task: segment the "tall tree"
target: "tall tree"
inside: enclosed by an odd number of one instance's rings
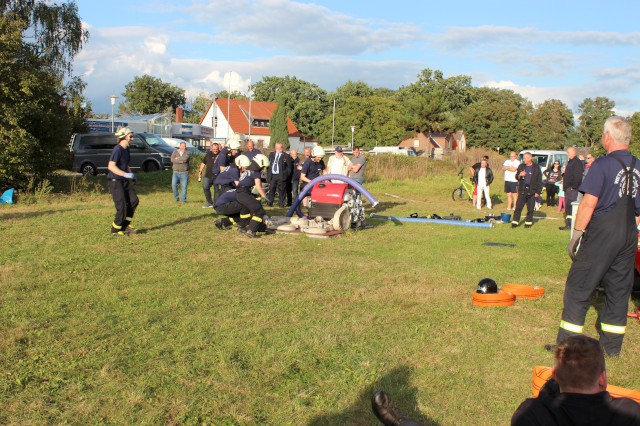
[[[184,105],[186,101],[185,90],[164,82],[160,79],[146,74],[140,77],[135,77],[133,81],[126,84],[124,93],[122,95],[126,101],[120,104],[120,109],[122,112],[143,114],[150,114],[162,112],[173,111],[179,106]]]
[[[184,116],[184,123],[199,123],[200,119],[209,105],[213,101],[214,97],[213,95],[204,92],[200,92],[196,97],[192,99],[188,99],[186,103],[186,110]],[[211,126],[211,123],[206,124]]]
[[[471,78],[467,76],[457,76],[445,78],[442,71],[426,69],[419,74],[416,82],[408,86],[401,87],[397,92],[397,98],[403,104],[405,111],[403,119],[405,128],[412,132],[455,131],[457,126],[457,117],[460,111],[473,102],[473,89],[471,85]]]
[[[339,108],[345,104],[348,98],[353,97],[369,97],[374,95],[374,91],[367,83],[360,81],[348,81],[336,89],[336,91],[329,94],[328,98],[331,102],[336,101],[336,107]]]
[[[277,98],[277,106],[269,122],[271,146],[275,146],[275,143],[280,142],[284,145],[285,149],[289,148],[287,117],[286,108],[284,102]]]
[[[296,78],[287,76],[282,78],[273,76],[266,76],[260,81],[255,83],[252,87],[254,94],[254,99],[258,101],[277,102],[277,97],[280,95],[289,116],[303,136],[316,137],[319,133],[317,126],[318,122],[324,118],[328,112],[329,102],[327,99],[327,92],[316,85]]]
[[[469,147],[480,147],[495,150],[499,147],[501,152],[512,150],[518,151],[522,149],[532,147],[533,142],[531,130],[530,115],[534,112],[530,101],[513,91],[490,88],[476,88],[475,101],[460,112],[460,128],[464,129]]]
[[[596,99],[586,98],[578,107],[580,114],[579,118],[578,133],[583,145],[589,148],[596,153],[602,149],[599,143],[600,141],[605,120],[614,115],[613,109],[616,103],[605,97],[596,97]]]
[[[636,112],[631,116],[627,118],[632,127],[632,137],[629,145],[629,149],[636,157],[640,156],[640,112]]]
[[[531,117],[532,133],[533,144],[530,148],[553,150],[562,149],[570,145],[570,142],[575,131],[573,114],[569,107],[559,100],[553,99],[545,101],[536,108]]]
[[[364,97],[352,96],[346,100],[345,104],[336,111],[335,122],[335,132],[333,141],[337,145],[350,145],[352,136],[351,126],[354,126],[354,144],[369,149],[377,145],[384,146],[391,146],[396,145],[405,137],[405,131],[401,123],[402,107],[397,100],[375,96]],[[320,123],[321,128],[320,141],[322,145],[330,145],[332,141],[333,120],[331,115],[327,115]]]
[[[65,78],[72,75],[72,60],[88,39],[88,33],[84,31],[74,2],[58,5],[43,1],[5,1],[0,2],[0,101],[0,141],[0,189],[10,186],[24,188],[30,178],[41,179],[60,166],[63,158],[68,157],[67,149],[70,133],[80,129],[85,111],[79,107],[84,84],[79,78],[70,78],[67,86],[63,83]]]

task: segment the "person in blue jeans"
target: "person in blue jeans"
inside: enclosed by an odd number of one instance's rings
[[[186,142],[181,142],[179,148],[171,154],[171,159],[173,171],[172,182],[172,187],[174,199],[183,203],[186,203],[190,155],[186,148]],[[181,194],[179,197],[178,188],[178,183],[180,183],[181,190]]]

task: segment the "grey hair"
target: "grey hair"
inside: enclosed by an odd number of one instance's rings
[[[612,116],[605,121],[604,128],[604,132],[608,132],[617,144],[624,145],[628,146],[630,142],[631,136],[632,131],[630,123],[624,118],[619,116]]]

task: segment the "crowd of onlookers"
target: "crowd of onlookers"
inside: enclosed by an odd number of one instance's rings
[[[542,191],[546,193],[545,204],[550,207],[557,206],[558,211],[565,210],[565,225],[560,229],[569,229],[572,216],[572,202],[580,200],[578,187],[595,159],[594,155],[590,153],[578,155],[576,147],[570,147],[566,150],[569,161],[564,165],[558,160],[554,161],[543,173],[538,165],[534,163],[532,154],[527,152],[523,154],[522,161],[518,159],[517,152],[511,152],[508,159],[503,162],[502,169],[504,176],[504,190],[506,197],[506,211],[514,211],[513,216],[512,226],[517,228],[523,208],[527,206],[527,217],[525,221],[525,227],[530,227],[533,223],[532,219],[533,211],[539,210],[543,204]],[[489,165],[489,156],[484,156],[481,160],[470,167],[471,179],[474,185],[473,205],[480,210],[484,199],[488,210],[493,209],[490,187],[494,179],[494,172]]]

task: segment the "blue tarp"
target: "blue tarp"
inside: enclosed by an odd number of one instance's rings
[[[0,198],[0,204],[13,204],[13,200],[14,188],[12,188],[5,191]]]

